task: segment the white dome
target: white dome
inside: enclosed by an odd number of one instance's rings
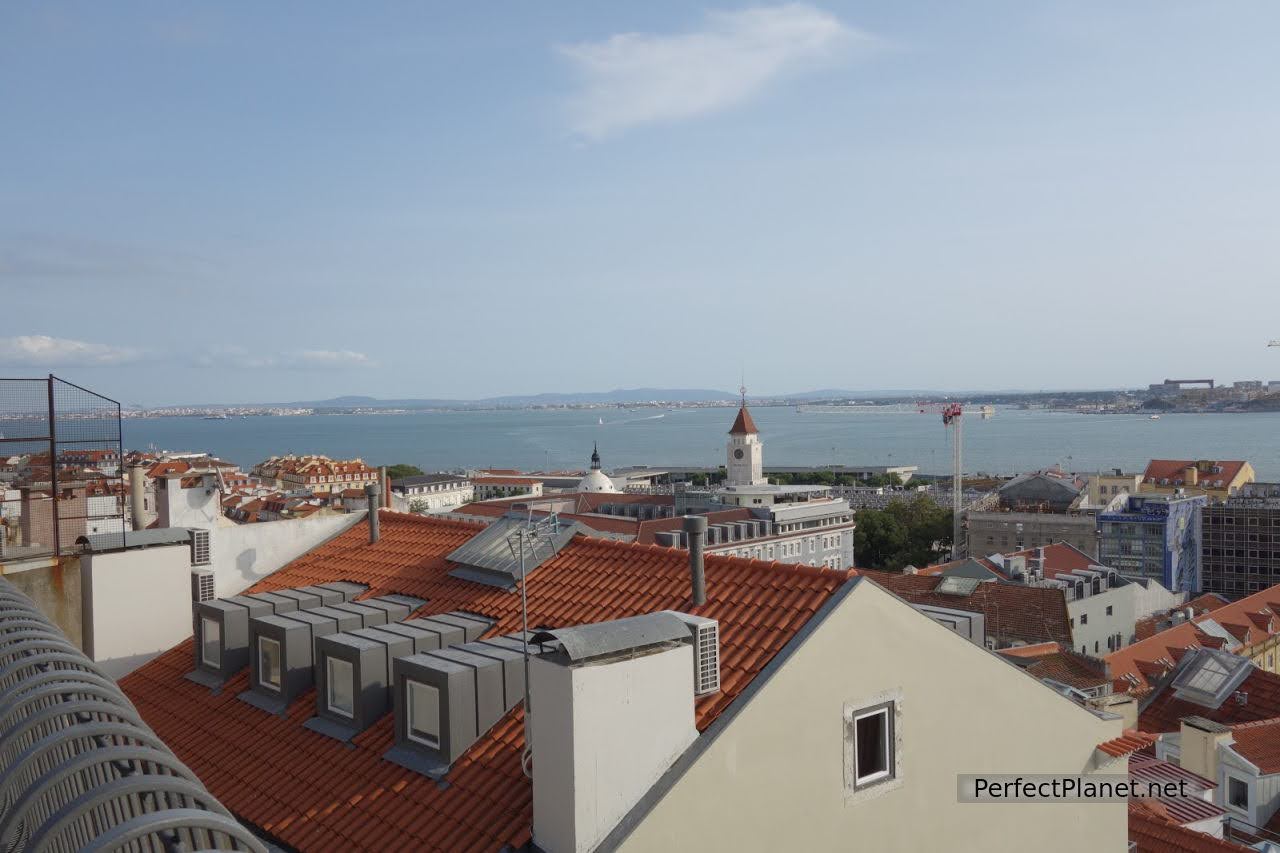
[[[617,490],[610,478],[600,470],[596,469],[591,471],[579,481],[577,488],[578,492],[611,493],[616,493]]]

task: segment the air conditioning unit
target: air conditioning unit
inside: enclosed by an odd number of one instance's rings
[[[694,695],[699,696],[714,693],[720,691],[720,664],[718,620],[698,616],[676,611],[669,611],[683,622],[689,628],[694,652]]]
[[[191,583],[192,601],[198,603],[212,601],[215,597],[215,584],[213,571],[209,569],[194,569],[191,573]]]
[[[194,528],[190,532],[191,565],[194,567],[201,566],[211,565],[211,553],[210,530]]]

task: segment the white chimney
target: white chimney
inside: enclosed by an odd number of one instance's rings
[[[547,853],[582,853],[593,850],[697,737],[694,712],[694,652],[687,627],[671,614],[662,613],[549,632],[564,645],[558,652],[529,658],[533,773],[533,842]]]

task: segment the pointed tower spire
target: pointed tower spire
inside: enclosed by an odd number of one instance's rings
[[[593,452],[591,458],[591,470],[601,470],[601,462],[598,450],[598,441],[593,443]]]

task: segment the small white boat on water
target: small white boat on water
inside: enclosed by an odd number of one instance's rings
[[[604,425],[604,422],[602,418],[598,418],[598,425]]]
[[[1149,416],[1149,420],[1156,420],[1160,419],[1160,415],[1156,414],[1153,414]]]

